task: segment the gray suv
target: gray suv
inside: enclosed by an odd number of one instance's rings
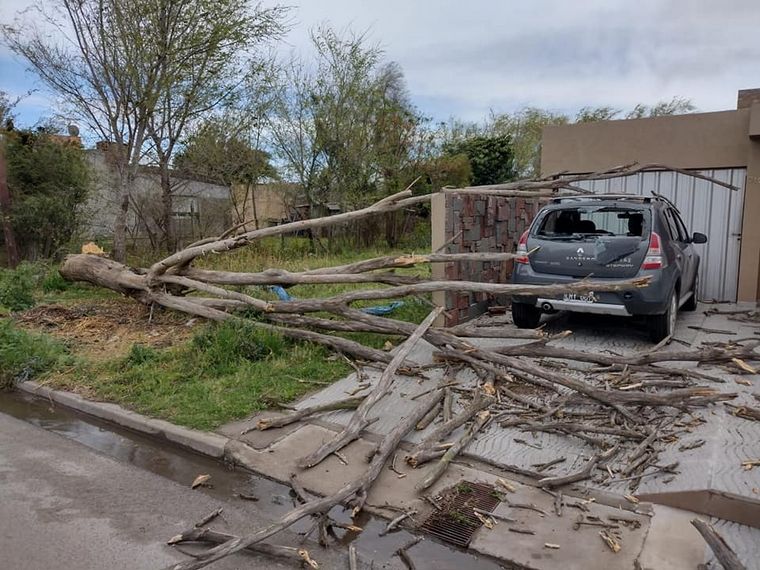
[[[622,291],[537,297],[531,296],[515,296],[512,301],[513,322],[520,328],[536,328],[542,314],[564,310],[576,312],[646,317],[652,342],[659,342],[674,332],[678,309],[695,310],[697,301],[699,257],[693,245],[707,243],[707,236],[700,233],[689,234],[676,207],[662,196],[643,197],[626,195],[597,195],[556,199],[540,210],[530,227],[520,238],[512,277],[513,283],[543,285],[572,282],[585,278],[600,282],[621,280],[642,276],[651,276],[650,286]]]

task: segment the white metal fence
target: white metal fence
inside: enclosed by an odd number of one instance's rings
[[[650,196],[653,191],[671,200],[678,208],[690,232],[702,232],[708,236],[708,244],[694,246],[701,257],[699,299],[726,302],[736,302],[737,295],[740,246],[746,170],[742,168],[735,169],[703,170],[698,172],[739,187],[737,192],[711,182],[672,172],[663,171],[643,172],[633,176],[585,182],[576,184],[597,193],[621,193]]]

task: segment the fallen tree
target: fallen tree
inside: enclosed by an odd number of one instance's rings
[[[538,286],[462,281],[438,281],[395,271],[429,263],[502,262],[513,260],[513,253],[434,252],[422,255],[383,256],[337,266],[293,272],[275,268],[248,273],[194,267],[196,260],[242,248],[262,238],[324,227],[396,211],[429,200],[430,196],[414,196],[408,189],[361,210],[235,234],[245,223],[218,237],[201,241],[146,268],[132,268],[97,255],[68,255],[60,269],[64,278],[108,288],[145,304],[178,311],[216,321],[238,319],[298,341],[318,343],[354,359],[383,369],[369,394],[310,407],[274,418],[261,419],[253,429],[277,429],[328,411],[343,410],[352,414],[342,430],[316,450],[306,450],[298,465],[308,470],[359,437],[372,423],[377,404],[391,392],[401,374],[420,374],[429,366],[445,366],[470,369],[478,381],[462,386],[456,376],[419,396],[413,409],[378,445],[362,475],[329,497],[309,499],[273,524],[240,537],[191,528],[176,541],[199,540],[217,544],[194,560],[172,566],[178,570],[198,569],[239,550],[263,550],[295,560],[302,553],[289,547],[251,548],[303,518],[317,514],[320,521],[333,506],[346,503],[357,515],[362,509],[371,486],[406,434],[416,428],[425,429],[423,440],[408,455],[407,462],[414,467],[436,460],[419,489],[433,486],[452,462],[480,433],[493,429],[515,429],[558,434],[578,438],[595,449],[582,470],[562,475],[542,475],[514,466],[505,466],[556,488],[602,476],[602,484],[637,480],[654,474],[660,444],[678,436],[666,432],[665,423],[675,423],[682,413],[736,397],[735,393],[722,393],[692,382],[710,378],[698,371],[685,371],[681,381],[662,380],[674,372],[665,366],[671,362],[724,363],[757,359],[756,341],[675,351],[662,346],[627,357],[560,348],[551,344],[571,333],[551,335],[541,330],[523,331],[508,327],[479,327],[468,324],[448,328],[431,326],[442,309],[434,309],[420,325],[366,313],[353,305],[358,302],[405,298],[443,291],[464,291],[494,295],[553,295],[624,290],[647,286],[647,278],[602,283],[583,280],[570,284]],[[577,190],[576,182],[628,175],[642,170],[628,166],[590,175],[517,182],[488,188],[459,191],[506,196],[556,196],[559,189]],[[253,287],[326,284],[378,285],[323,298],[272,300],[258,294]],[[340,336],[353,331],[401,337],[402,343],[393,354]],[[422,339],[433,345],[437,362],[432,365],[413,361],[410,349]],[[521,343],[490,350],[473,345],[473,337],[526,339]],[[574,372],[559,363],[569,361],[598,366]],[[562,462],[557,460],[544,463],[542,470]],[[430,425],[441,414],[443,422]]]

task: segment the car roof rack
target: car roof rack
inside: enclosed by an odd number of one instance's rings
[[[635,201],[645,203],[650,203],[652,199],[650,196],[646,196],[629,194],[621,194],[587,194],[575,196],[567,196],[552,198],[551,203],[561,203],[567,201],[603,200],[618,200]],[[654,194],[655,198],[660,198],[660,195]]]
[[[670,200],[664,196],[660,194],[653,191],[651,193],[655,198],[664,202],[668,205],[677,210],[678,210],[677,206]]]

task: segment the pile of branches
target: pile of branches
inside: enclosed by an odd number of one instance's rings
[[[725,363],[754,361],[756,342],[736,342],[729,345],[672,351],[660,347],[629,357],[557,349],[550,343],[566,334],[552,336],[541,330],[521,331],[506,327],[432,327],[443,310],[435,307],[420,325],[368,314],[351,305],[359,301],[394,299],[440,291],[463,291],[508,295],[550,295],[622,290],[647,286],[647,278],[605,283],[582,281],[571,284],[538,286],[460,281],[436,281],[395,273],[395,269],[430,263],[469,260],[508,262],[514,253],[444,253],[380,257],[344,265],[299,272],[272,269],[252,274],[195,268],[194,261],[242,248],[261,238],[329,226],[406,208],[429,200],[431,195],[413,196],[409,188],[361,210],[241,233],[237,227],[224,235],[194,244],[146,268],[131,268],[101,256],[75,255],[67,257],[60,271],[65,278],[106,287],[142,302],[217,321],[245,318],[257,326],[294,339],[322,344],[357,362],[382,368],[382,373],[367,395],[300,410],[288,416],[261,421],[259,430],[280,427],[334,409],[354,409],[348,424],[334,437],[299,460],[299,467],[309,470],[356,439],[374,420],[372,413],[377,403],[389,394],[402,375],[424,375],[430,367],[410,360],[411,351],[422,338],[436,348],[436,366],[452,369],[471,368],[478,381],[466,387],[448,373],[437,387],[415,397],[415,406],[375,448],[362,475],[328,497],[316,498],[299,493],[304,502],[273,524],[242,537],[197,531],[188,536],[218,544],[198,557],[172,566],[176,570],[198,569],[245,548],[306,559],[292,548],[267,545],[262,542],[304,517],[315,517],[325,526],[329,509],[341,503],[350,507],[355,517],[364,509],[368,491],[407,434],[427,426],[440,415],[442,419],[405,458],[411,466],[428,469],[418,488],[421,493],[430,488],[476,436],[491,425],[562,434],[581,439],[596,450],[580,471],[557,477],[542,474],[552,465],[539,466],[533,471],[502,465],[532,478],[547,491],[600,475],[610,481],[637,480],[651,475],[651,468],[671,473],[677,466],[657,464],[661,444],[677,436],[683,413],[737,396],[703,385],[711,377],[696,370],[671,368],[668,363],[678,361]],[[631,175],[649,167],[628,166],[589,175],[540,179],[464,191],[511,196],[540,196],[582,191],[577,182]],[[327,298],[271,301],[254,296],[251,286],[315,284],[323,283],[377,284],[378,288],[353,290]],[[393,353],[378,350],[333,333],[366,332],[406,337]],[[523,337],[527,342],[494,350],[477,347],[471,337]],[[566,366],[556,367],[557,360],[583,363],[597,368],[574,373]]]

